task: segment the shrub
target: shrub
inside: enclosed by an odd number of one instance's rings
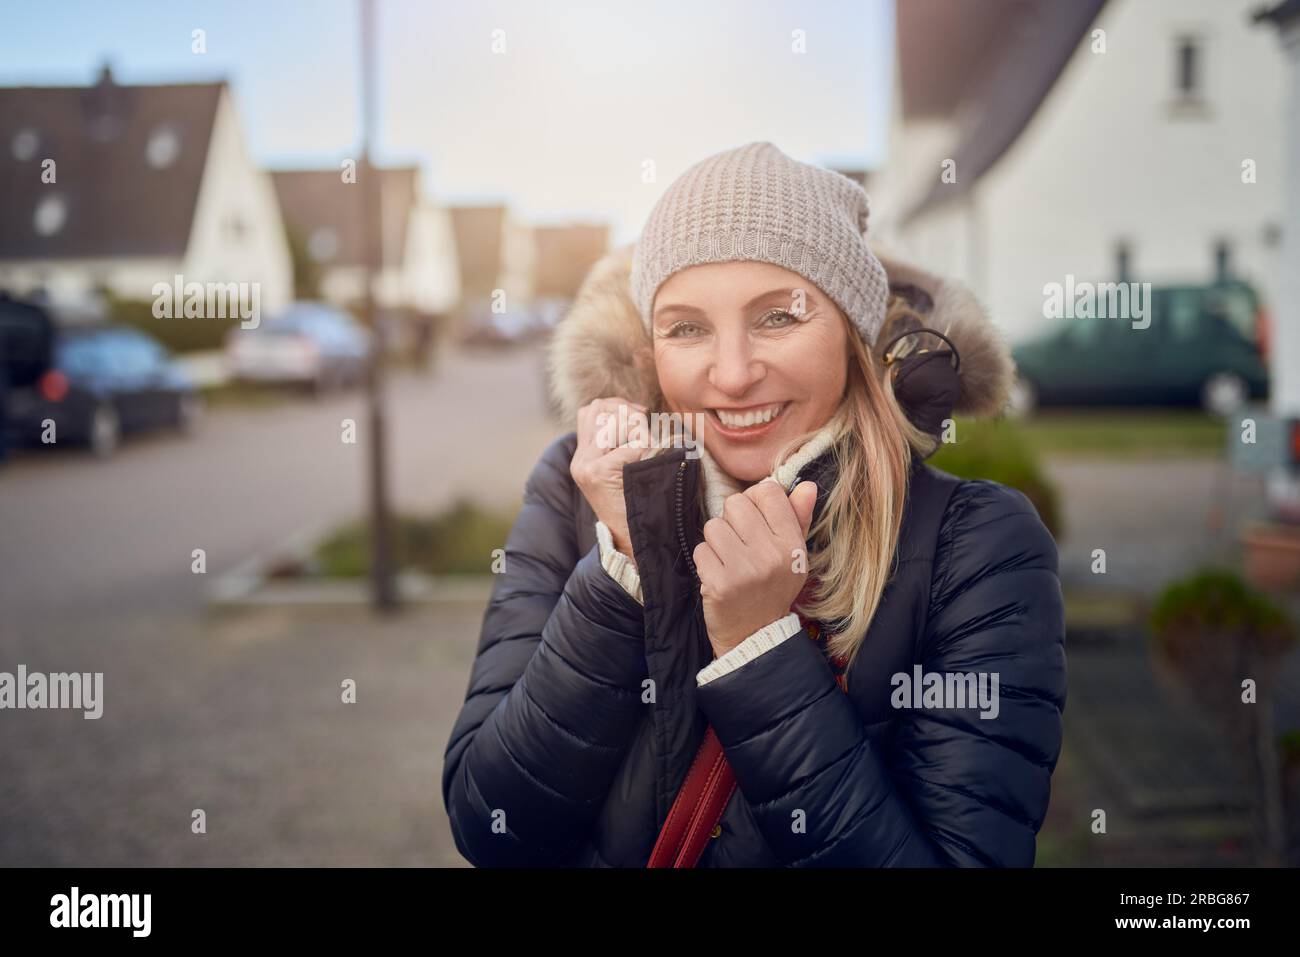
[[[492,571],[493,550],[503,548],[514,519],[512,513],[485,509],[465,499],[457,499],[449,509],[435,516],[403,516],[395,518],[393,524],[393,547],[396,568],[418,570],[430,575],[463,575],[488,574]],[[370,562],[370,531],[368,522],[352,522],[330,535],[319,547],[316,557],[322,573],[331,577],[362,577],[368,573]]]
[[[183,353],[218,349],[222,347],[228,330],[239,327],[239,317],[221,318],[156,318],[153,314],[153,303],[149,300],[125,299],[109,296],[107,302],[109,320],[135,328],[153,337],[172,352]]]
[[[1056,489],[1043,473],[1033,450],[1020,427],[1015,422],[1005,419],[983,420],[963,420],[955,422],[956,442],[942,443],[928,462],[935,467],[958,477],[988,479],[1017,489],[1026,495],[1053,536],[1059,540],[1063,532]]]

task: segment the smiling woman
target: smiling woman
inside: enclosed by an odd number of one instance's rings
[[[1006,403],[1012,370],[1006,346],[968,292],[878,253],[866,242],[867,197],[856,182],[796,161],[763,141],[705,158],[674,182],[655,206],[630,258],[621,250],[597,264],[551,343],[556,397],[577,428],[549,446],[525,484],[524,507],[507,542],[507,572],[495,583],[464,705],[447,744],[442,785],[455,842],[470,862],[486,866],[1026,866],[1032,864],[1060,745],[1065,692],[1064,627],[1055,543],[1023,494],[990,481],[957,479],[925,464],[942,422],[956,412],[975,417],[998,414]],[[704,416],[700,453],[631,441],[605,449],[595,439],[604,418],[631,409]],[[918,673],[957,683],[977,671],[1006,695],[996,702],[945,698],[918,708],[898,704],[894,676]]]

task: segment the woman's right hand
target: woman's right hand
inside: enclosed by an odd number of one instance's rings
[[[639,460],[649,446],[642,433],[629,432],[629,442],[610,449],[608,440],[618,441],[618,423],[620,419],[620,406],[626,406],[621,417],[626,423],[636,411],[645,416],[647,407],[617,396],[596,399],[579,409],[577,417],[577,446],[570,465],[570,474],[597,516],[609,529],[616,548],[630,559],[633,554],[625,507],[622,471],[624,465]]]

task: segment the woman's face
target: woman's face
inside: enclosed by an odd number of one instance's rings
[[[670,412],[705,413],[704,444],[721,469],[738,480],[754,482],[769,474],[781,445],[799,434],[825,426],[841,401],[846,383],[848,351],[846,323],[841,311],[819,288],[798,274],[769,263],[741,261],[695,265],[674,274],[657,289],[652,318],[655,363],[659,382]]]

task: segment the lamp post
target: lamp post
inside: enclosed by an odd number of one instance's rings
[[[384,404],[384,369],[387,351],[385,330],[378,317],[374,286],[381,263],[382,243],[381,185],[379,175],[371,164],[371,150],[375,132],[376,112],[375,0],[360,0],[361,37],[362,137],[359,167],[362,192],[362,219],[364,258],[364,308],[372,336],[367,385],[369,430],[368,459],[371,523],[371,569],[372,603],[377,610],[389,613],[399,605],[394,582],[391,543],[391,518],[387,492],[386,423]]]

